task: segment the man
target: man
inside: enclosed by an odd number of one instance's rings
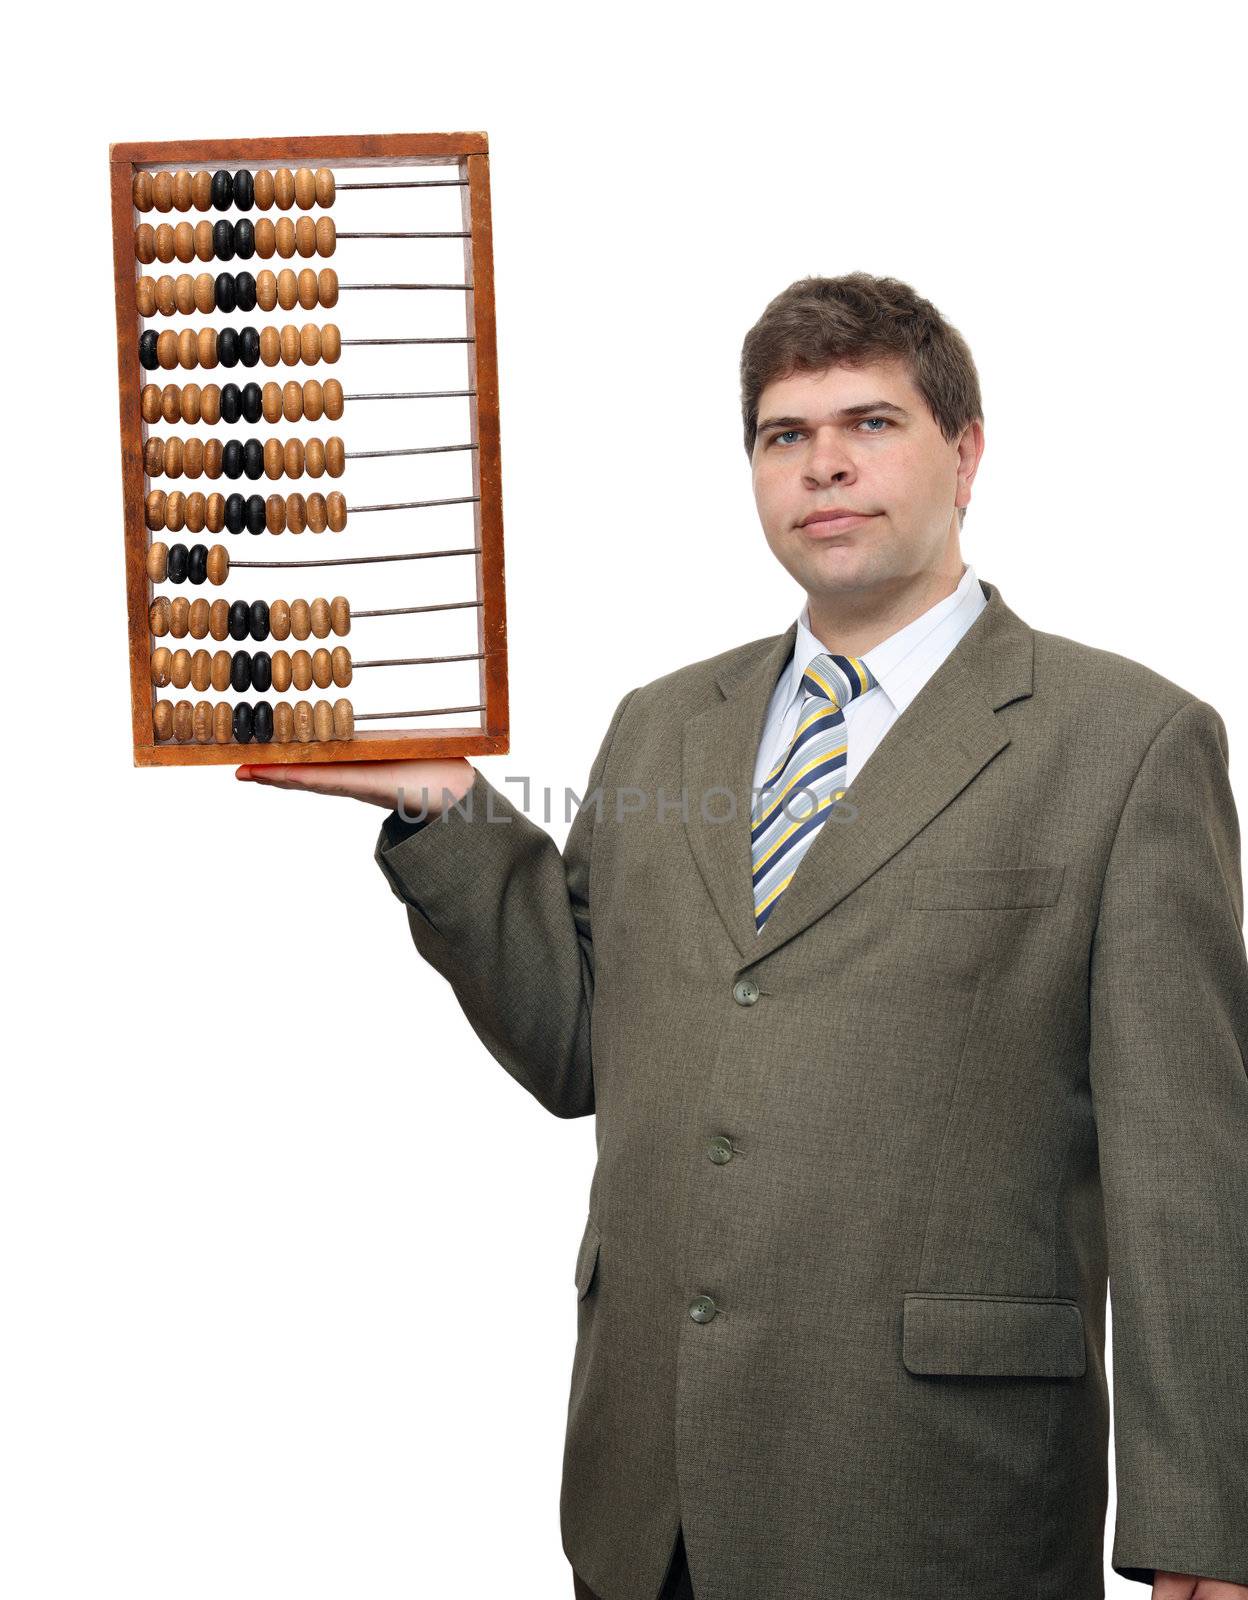
[[[1142,664],[1028,627],[961,558],[960,531],[984,443],[978,379],[967,345],[930,304],[897,280],[860,274],[796,282],[769,305],[742,350],[742,417],[766,542],[808,597],[791,627],[637,686],[617,705],[563,850],[467,762],[241,770],[262,780],[349,794],[390,807],[375,850],[422,956],[448,979],[474,1029],[501,1064],[557,1116],[597,1115],[598,1157],[575,1274],[579,1308],[560,1505],[563,1540],[582,1600],[806,1600],[867,1595],[884,1600],[1091,1600],[1102,1595],[1109,1407],[1104,1359],[1105,1286],[1112,1292],[1117,1513],[1111,1564],[1163,1600],[1248,1598],[1248,990],[1238,832],[1224,723],[1212,706]]]

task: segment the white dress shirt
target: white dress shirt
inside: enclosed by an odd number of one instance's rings
[[[988,602],[968,562],[956,590],[861,656],[879,683],[850,701],[843,711],[847,736],[847,766],[841,786],[847,789],[894,722],[953,649]],[[808,602],[799,616],[793,656],[775,686],[763,728],[754,775],[754,794],[787,750],[796,729],[800,707],[805,695],[800,681],[812,659],[828,649],[810,630]]]

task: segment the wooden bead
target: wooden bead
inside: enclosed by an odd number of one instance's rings
[[[206,456],[205,441],[197,436],[193,436],[185,440],[183,447],[183,471],[188,478],[197,479],[203,475]]]
[[[212,222],[205,219],[195,224],[194,232],[194,253],[197,259],[206,263],[215,260],[215,246]]]
[[[166,442],[164,450],[164,472],[167,477],[177,478],[182,475],[182,460],[183,450],[181,437],[175,435],[170,437]]]
[[[328,524],[330,531],[340,532],[345,529],[347,521],[347,509],[345,497],[340,491],[331,491],[326,498]]]
[[[152,209],[153,201],[153,180],[151,172],[141,171],[136,171],[132,180],[132,203],[135,209],[141,212],[147,212]]]
[[[289,531],[298,534],[304,532],[307,526],[307,516],[306,501],[303,493],[293,492],[287,499],[287,522]]]
[[[307,600],[297,599],[290,603],[290,632],[293,637],[299,640],[306,640],[310,634],[310,610]]]
[[[353,737],[354,720],[352,702],[344,697],[335,701],[333,705],[333,716],[334,736],[339,739],[347,739]]]
[[[294,223],[295,235],[295,247],[299,255],[305,259],[316,255],[319,235],[319,227],[310,216],[302,216]]]
[[[199,743],[212,743],[215,711],[213,703],[201,699],[195,705],[193,727],[195,741]]]
[[[171,491],[165,496],[164,519],[164,527],[173,532],[180,532],[185,526],[186,495],[181,491]]]
[[[337,421],[342,417],[344,408],[344,396],[341,383],[336,379],[327,379],[324,385],[324,413],[331,420]]]
[[[192,200],[194,208],[202,213],[211,209],[211,192],[212,176],[210,172],[200,169],[192,175],[191,186]]]
[[[336,246],[336,229],[334,219],[329,216],[321,216],[316,221],[314,227],[314,245],[316,253],[323,257],[328,257],[334,254]]]
[[[286,414],[286,395],[282,387],[273,382],[268,382],[262,388],[262,415],[268,423],[277,423]],[[290,420],[298,420],[297,416]]]
[[[198,330],[197,339],[197,349],[199,364],[207,369],[215,368],[218,363],[218,347],[217,330],[212,327],[204,327]]]
[[[321,493],[312,493],[307,498],[307,521],[308,529],[314,533],[324,532],[328,522],[326,499]]]
[[[161,390],[158,386],[149,384],[144,386],[141,392],[140,401],[141,414],[145,422],[152,424],[160,420],[162,416],[162,395]]]
[[[266,211],[272,208],[274,201],[274,182],[272,173],[267,170],[255,171],[253,178],[254,196],[254,203],[257,209]]]
[[[337,304],[339,291],[339,282],[337,273],[334,269],[327,267],[320,270],[318,277],[319,302],[323,307],[331,308]]]
[[[161,417],[168,422],[177,422],[182,415],[182,390],[178,385],[168,384],[161,390]]]
[[[304,324],[297,334],[298,352],[305,364],[312,365],[320,361],[322,356],[322,348],[321,331],[317,325],[310,322]]]
[[[313,436],[306,441],[304,457],[305,470],[308,476],[318,478],[323,475],[326,465],[326,445],[318,438]]]
[[[348,636],[350,629],[350,606],[345,596],[336,596],[330,602],[330,616],[331,628],[334,634],[340,637]]]
[[[293,705],[295,738],[300,742],[311,742],[314,737],[314,726],[313,709],[309,702],[300,700]]]
[[[211,313],[215,308],[215,281],[210,273],[198,273],[193,280],[193,294],[195,311],[206,314]]]
[[[149,547],[146,558],[147,573],[150,581],[154,583],[165,581],[167,570],[167,561],[168,547],[164,542],[155,541]]]
[[[295,204],[303,210],[311,210],[316,204],[316,180],[313,171],[307,168],[299,168],[294,175]]]
[[[219,491],[214,491],[207,496],[206,520],[205,524],[207,531],[214,533],[221,533],[224,527],[225,496]]]
[[[209,630],[210,608],[209,602],[201,597],[192,601],[190,606],[189,627],[189,632],[192,638],[201,639],[207,637]]]
[[[301,692],[306,692],[312,684],[312,658],[307,650],[296,650],[292,657],[292,670],[294,687]]]
[[[296,276],[290,268],[282,268],[277,277],[277,300],[282,309],[290,311],[299,303],[299,290]]]
[[[178,742],[191,742],[194,731],[194,715],[192,703],[183,699],[175,703],[173,710],[173,737]]]
[[[285,211],[290,209],[294,202],[295,194],[294,176],[288,168],[283,167],[276,170],[273,174],[273,184],[274,202],[279,209]]]
[[[263,463],[265,476],[271,480],[278,480],[283,475],[285,456],[281,440],[271,436],[265,440],[263,448]]]
[[[274,742],[283,743],[288,743],[292,741],[294,735],[293,722],[293,712],[288,702],[280,701],[274,705]]]
[[[309,421],[318,421],[325,411],[324,388],[318,379],[310,379],[303,385],[303,404],[304,414]]]
[[[155,238],[155,231],[152,225],[147,223],[140,223],[135,230],[135,254],[138,261],[143,264],[150,264],[156,259]]]
[[[211,602],[209,617],[209,632],[212,638],[219,641],[224,640],[228,635],[230,603],[223,598],[219,597]]]
[[[155,739],[159,742],[167,741],[172,735],[173,729],[173,715],[171,702],[166,701],[157,701],[153,708],[153,730]]]
[[[164,370],[170,370],[178,365],[178,336],[172,329],[165,329],[156,338],[156,353],[159,364]]]
[[[198,336],[194,329],[184,328],[177,334],[177,360],[179,365],[185,369],[195,369],[199,364],[199,354],[200,344],[204,333],[214,333],[211,329],[203,329]]]
[[[339,360],[341,353],[341,335],[339,327],[335,324],[329,323],[323,326],[320,331],[320,349],[321,359],[330,364],[335,363]]]
[[[170,420],[180,420],[192,424],[202,420],[210,422],[215,420],[205,408],[205,390],[195,382],[183,386],[178,396],[176,417]]]
[[[297,288],[298,304],[303,308],[309,310],[315,308],[318,303],[318,283],[315,271],[309,267],[300,270],[297,281]]]
[[[292,324],[285,324],[280,331],[280,341],[281,357],[284,363],[289,366],[294,366],[299,363],[300,355],[300,341],[298,329]]]
[[[265,504],[265,521],[269,533],[278,534],[286,530],[286,511],[285,498],[279,494],[273,494],[267,497]]]
[[[173,175],[167,171],[159,171],[152,175],[152,204],[155,210],[162,213],[167,213],[172,209],[173,201],[172,197]]]
[[[288,217],[281,217],[274,226],[274,237],[276,253],[283,259],[289,259],[295,254],[296,236],[294,222]]]
[[[288,421],[294,422],[301,419],[304,409],[304,395],[302,386],[297,381],[291,380],[285,384],[281,391],[282,399],[281,415]]]
[[[150,318],[156,314],[157,305],[156,286],[156,280],[146,275],[141,275],[136,281],[136,308],[140,316],[144,318]]]
[[[229,571],[229,557],[227,547],[217,544],[210,546],[207,559],[207,569],[208,581],[215,586],[219,586],[226,581]]]
[[[147,495],[145,501],[145,522],[148,529],[154,531],[164,529],[165,506],[167,497],[164,491],[157,489],[152,489]]]
[[[175,258],[175,236],[173,226],[167,223],[161,223],[156,226],[154,233],[154,251],[156,259],[164,263],[171,263]]]
[[[184,315],[192,314],[197,310],[195,289],[196,279],[190,274],[184,273],[178,275],[174,283],[174,303],[177,313]]]
[[[271,637],[280,641],[289,637],[291,630],[291,608],[287,601],[279,599],[271,602],[269,609],[269,624]]]
[[[172,598],[170,605],[170,633],[173,638],[185,638],[189,632],[189,617],[190,607],[188,599],[183,595],[179,595]]]
[[[273,222],[267,218],[258,218],[254,225],[254,239],[256,254],[260,259],[270,259],[274,256],[276,248],[276,234]]]
[[[334,739],[334,726],[333,707],[330,701],[322,699],[315,702],[313,713],[313,721],[315,738],[319,741],[325,742]]]
[[[227,744],[233,741],[233,714],[231,704],[227,701],[219,701],[214,708],[213,719],[213,739],[216,744]]]
[[[170,678],[173,686],[181,689],[189,685],[191,677],[191,653],[183,647],[173,652],[170,668]]]
[[[164,442],[159,436],[150,435],[144,446],[144,472],[147,477],[156,477],[161,475],[163,470]]]
[[[309,609],[309,616],[311,631],[314,636],[322,639],[328,637],[330,630],[330,610],[328,601],[322,597],[318,597],[311,602]]]
[[[319,648],[313,652],[311,659],[312,680],[317,687],[324,689],[329,687],[334,681],[332,660],[330,652],[324,648]]]
[[[331,658],[332,672],[332,678],[335,685],[341,687],[349,686],[352,679],[352,669],[350,651],[344,646],[336,646],[332,652]]]
[[[208,384],[203,387],[201,401],[202,419],[206,424],[215,425],[221,420],[221,387],[215,384]]]
[[[195,651],[191,658],[190,676],[191,686],[202,694],[209,686],[211,679],[210,665],[211,661],[210,652],[202,648]]]
[[[263,269],[256,277],[256,286],[257,304],[261,310],[268,312],[274,310],[277,303],[277,279],[270,269]]]
[[[278,649],[271,653],[271,667],[272,689],[277,692],[284,692],[289,689],[292,681],[292,658],[286,650]]]
[[[232,674],[232,652],[223,649],[213,652],[211,663],[211,676],[210,680],[213,688],[222,693],[230,687]]]
[[[169,631],[170,602],[167,596],[159,596],[154,598],[149,607],[149,630],[156,637],[165,637]]]
[[[172,187],[172,199],[175,209],[181,212],[188,212],[192,206],[192,176],[189,170],[182,169],[173,174]]]
[[[174,314],[176,309],[175,290],[175,281],[169,274],[162,274],[155,282],[155,300],[156,310],[159,314],[167,316]]]
[[[328,208],[334,204],[336,186],[333,172],[326,168],[316,169],[314,177],[314,192],[316,204],[323,208]]]
[[[329,476],[336,479],[341,477],[345,470],[345,461],[346,457],[344,440],[339,436],[333,435],[326,441],[325,450],[325,463]]]
[[[271,325],[266,325],[260,331],[259,339],[260,359],[265,366],[273,367],[277,364],[281,355],[281,338],[279,330]]]
[[[207,505],[206,498],[202,492],[194,491],[186,496],[186,520],[185,524],[188,532],[197,534],[203,531],[206,525],[206,515]]]
[[[174,255],[179,262],[186,263],[192,262],[196,258],[195,231],[194,226],[185,220],[176,225],[174,232]]]
[[[152,651],[150,666],[150,675],[153,686],[160,688],[168,686],[171,680],[172,654],[168,648],[161,646]]]
[[[303,469],[304,449],[303,442],[297,438],[292,438],[286,441],[284,447],[279,447],[280,469],[288,477],[295,479],[301,477]]]

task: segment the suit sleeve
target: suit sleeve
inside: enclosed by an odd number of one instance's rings
[[[417,823],[406,822],[396,809],[382,823],[374,857],[406,911],[411,935],[419,954],[449,982],[471,1026],[497,1061],[551,1113],[568,1118],[589,1115],[595,1110],[590,1044],[594,967],[590,917],[590,863],[599,802],[605,815],[609,799],[598,795],[616,731],[632,690],[617,705],[590,772],[587,792],[575,812],[562,854],[553,839],[479,772],[463,802]]]
[[[1122,810],[1103,881],[1090,975],[1090,1081],[1097,1132],[1109,1258],[1117,1512],[1111,1561],[1115,1573],[1150,1584],[1158,1568],[1248,1585],[1248,1074],[1248,962],[1245,957],[1239,827],[1231,786],[1226,726],[1211,704],[1191,698],[1173,714],[1148,747]]]

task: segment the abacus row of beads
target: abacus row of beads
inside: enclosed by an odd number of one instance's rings
[[[132,184],[132,199],[135,209],[142,213],[150,212],[229,210],[233,206],[240,210],[298,209],[328,208],[334,203],[336,188],[334,174],[329,168],[291,170],[282,166],[275,171],[241,169],[233,173],[223,168],[211,173],[205,170],[136,171]]]

